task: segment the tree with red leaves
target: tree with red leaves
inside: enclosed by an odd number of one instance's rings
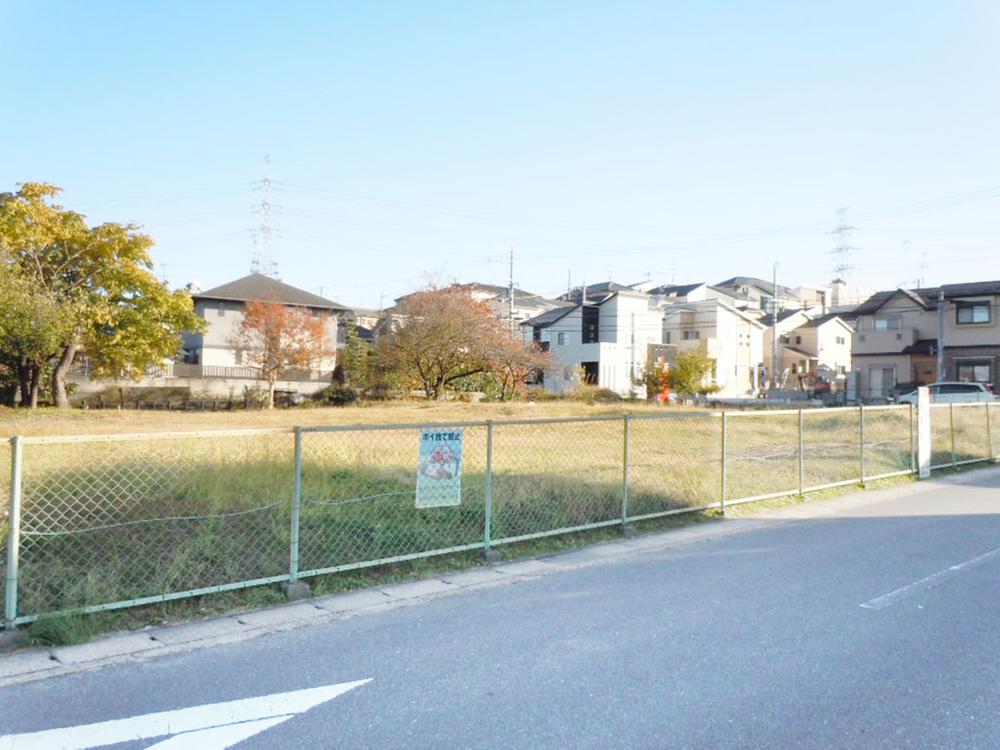
[[[243,318],[230,342],[233,347],[244,351],[247,363],[258,368],[262,379],[268,383],[268,409],[273,408],[276,382],[284,371],[290,369],[308,369],[318,366],[319,362],[332,356],[334,351],[327,335],[325,317],[314,317],[308,309],[289,306],[277,301],[259,300],[249,300],[246,305]]]

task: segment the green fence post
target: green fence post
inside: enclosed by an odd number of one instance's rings
[[[294,474],[291,516],[290,541],[290,567],[289,580],[292,584],[298,581],[300,568],[300,522],[302,491],[302,428],[297,426],[294,430]]]
[[[18,578],[22,477],[22,463],[23,453],[21,437],[16,436],[10,439],[11,451],[11,482],[9,503],[7,553],[6,587],[4,625],[5,629],[14,629],[18,611]]]
[[[952,467],[954,471],[957,467],[956,440],[955,432],[954,409],[954,403],[950,403],[949,406],[950,433],[951,441],[951,445]]]
[[[629,470],[629,449],[630,427],[629,415],[623,415],[623,449],[622,472],[622,490],[621,521],[623,528],[627,526],[628,512],[628,492]]]
[[[720,468],[720,510],[725,516],[727,493],[727,414],[724,410],[721,416],[721,445]]]
[[[863,487],[865,483],[865,474],[866,470],[865,461],[865,444],[864,429],[865,425],[863,404],[859,404],[859,451],[860,457],[859,461],[860,465],[860,482]]]
[[[798,494],[800,498],[804,496],[804,421],[803,410],[800,408],[798,412]]]
[[[492,540],[493,500],[493,419],[486,420],[487,439],[486,452],[486,466],[484,512],[484,555],[489,559],[494,556],[491,546]]]

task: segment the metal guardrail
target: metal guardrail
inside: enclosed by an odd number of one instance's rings
[[[48,613],[110,610],[305,578],[597,528],[781,497],[916,473],[915,412],[909,405],[796,410],[675,413],[528,420],[524,419],[85,436],[14,437],[0,463],[10,462],[7,511],[0,516],[0,561],[6,628],[27,624]],[[994,460],[996,416],[989,404],[932,406],[932,468],[938,470]],[[425,508],[415,506],[420,435],[424,429],[453,429],[462,433],[460,498],[454,506]]]

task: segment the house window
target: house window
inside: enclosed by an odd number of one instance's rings
[[[838,345],[842,345],[846,344],[846,341],[845,337],[841,336],[837,336],[836,339],[836,344]]]
[[[987,383],[992,382],[991,373],[991,366],[989,360],[981,360],[975,361],[970,360],[957,362],[957,380],[964,382],[976,382]]]
[[[787,335],[782,335],[779,339],[781,344],[790,344],[790,337]]]
[[[682,334],[683,340],[696,340],[700,339],[700,331],[696,330],[684,330]]]
[[[959,325],[991,323],[991,304],[987,301],[979,301],[975,302],[956,302],[956,321]]]
[[[597,343],[599,340],[599,308],[595,307],[584,307],[582,310],[582,343]]]
[[[566,341],[566,332],[557,332],[557,345],[565,345]]]
[[[671,344],[671,332],[668,331],[666,334],[666,339],[665,343],[667,344]]]
[[[217,311],[217,316],[221,318],[221,317],[225,317],[225,303],[220,302]]]
[[[901,328],[901,318],[897,316],[892,317],[887,317],[875,318],[873,322],[873,329],[877,331],[892,330],[897,330]]]
[[[239,349],[234,350],[234,361],[235,365],[239,366],[243,365],[243,351]]]
[[[802,337],[800,336],[796,336],[796,344],[799,345],[802,343]]]

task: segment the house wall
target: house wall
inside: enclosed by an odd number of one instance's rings
[[[208,300],[203,299],[195,301],[195,312],[207,322],[208,328],[204,334],[189,334],[185,336],[184,347],[198,356],[198,364],[213,366],[241,366],[247,363],[238,359],[236,350],[231,343],[244,317],[245,303],[236,301]],[[338,317],[330,311],[311,308],[307,308],[316,314],[326,318],[326,333],[328,345],[335,348],[338,341]],[[332,370],[336,363],[336,355],[318,363],[317,370]]]
[[[806,329],[812,337],[810,351],[815,351],[821,367],[827,368],[838,374],[845,373],[852,369],[852,353],[853,331],[850,327],[835,318],[814,328]],[[843,343],[837,343],[839,337]]]
[[[651,308],[647,295],[619,293],[598,306],[598,342],[582,343],[583,321],[581,308],[577,308],[540,332],[540,342],[549,344],[549,351],[559,366],[556,372],[544,374],[543,383],[547,389],[556,392],[563,392],[575,386],[577,370],[586,362],[598,362],[598,385],[626,396],[638,391],[632,378],[640,376],[645,365],[648,344],[659,343],[662,332],[662,312]],[[530,327],[526,327],[525,336],[531,336]]]
[[[715,361],[715,382],[720,388],[717,395],[724,397],[738,397],[755,394],[757,387],[757,367],[763,356],[762,326],[748,320],[738,312],[714,300],[704,302],[696,303],[673,310],[668,308],[664,322],[665,343],[676,345],[679,353],[704,346],[708,356]],[[698,337],[684,338],[684,331],[697,332]]]

